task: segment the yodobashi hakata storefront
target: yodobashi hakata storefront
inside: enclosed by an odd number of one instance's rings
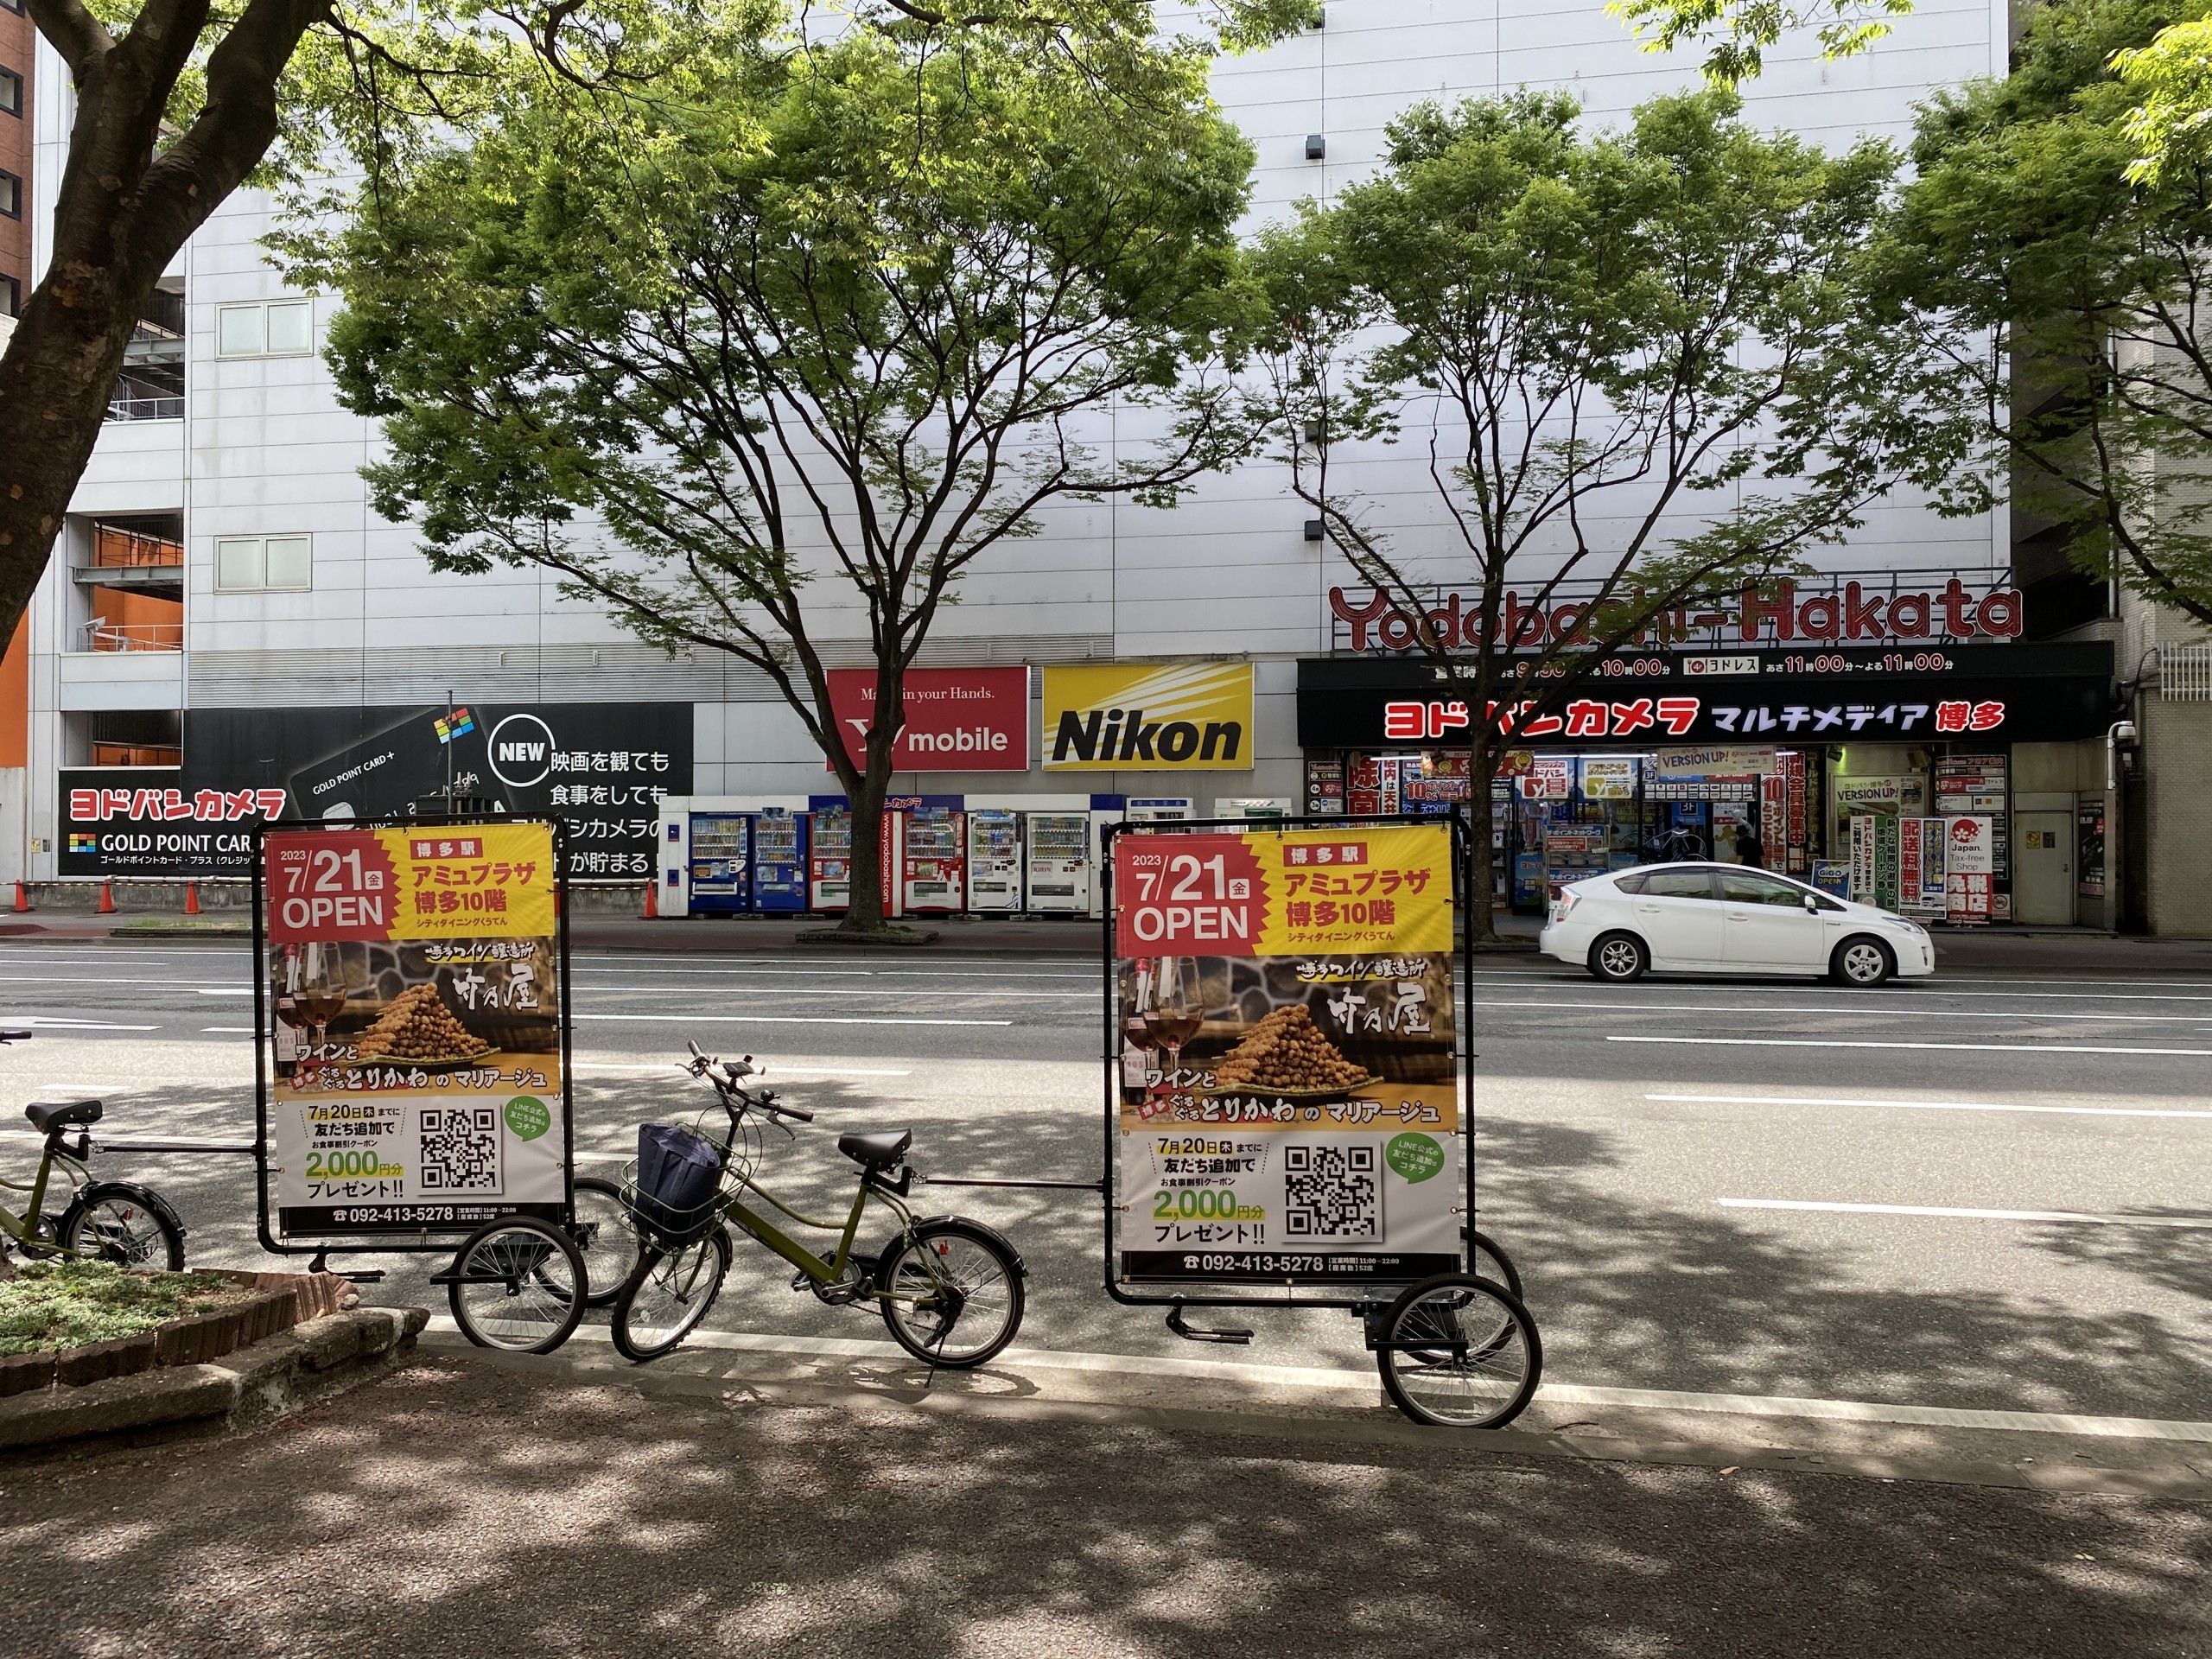
[[[1550,713],[1505,711],[1515,747],[1491,781],[1498,896],[1522,910],[1540,910],[1549,887],[1607,869],[1685,856],[1762,864],[1892,909],[1927,914],[1943,911],[1945,832],[1928,827],[1939,819],[1990,818],[1989,919],[2063,924],[2102,892],[2102,739],[2111,719],[2113,658],[2109,645],[2044,645],[1975,642],[1931,646],[1636,649],[1610,660],[1602,677]],[[1456,687],[1471,676],[1470,664],[1371,652],[1300,661],[1296,702],[1309,814],[1449,813],[1469,798],[1471,708]]]

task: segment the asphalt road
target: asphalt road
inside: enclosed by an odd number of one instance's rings
[[[1791,982],[1656,982],[1617,989],[1530,957],[1477,960],[1480,1224],[1510,1246],[1546,1338],[1548,1383],[2202,1421],[2212,1414],[2212,979],[1962,976],[1860,993]],[[833,1149],[837,1128],[912,1126],[924,1172],[1090,1179],[1100,1166],[1098,970],[1079,959],[716,956],[582,953],[575,959],[580,1165],[611,1173],[632,1151],[637,1122],[710,1103],[666,1065],[690,1036],[712,1050],[769,1056],[791,1098],[822,1115],[791,1140],[772,1135],[763,1170],[796,1197],[839,1209],[851,1172]],[[112,1131],[244,1137],[252,1128],[248,954],[235,944],[0,943],[0,1019],[37,1021],[37,1040],[0,1057],[0,1115],[69,1090],[105,1096]],[[1220,1357],[1288,1365],[1366,1366],[1352,1321],[1329,1312],[1262,1312],[1250,1350],[1190,1350],[1147,1312],[1116,1306],[1100,1291],[1100,1208],[1083,1192],[957,1191],[941,1198],[1012,1234],[1033,1274],[1022,1344],[1095,1353]],[[104,1158],[101,1168],[156,1183],[184,1212],[195,1262],[256,1262],[250,1172],[236,1159],[151,1154]],[[821,1307],[752,1252],[709,1321],[724,1331],[880,1338],[869,1315]],[[379,1294],[437,1306],[424,1262],[406,1259]],[[24,1164],[35,1144],[26,1125],[0,1136],[0,1168]]]

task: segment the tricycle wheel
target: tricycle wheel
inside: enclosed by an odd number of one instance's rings
[[[1517,1298],[1500,1285],[1469,1274],[1448,1273],[1416,1283],[1401,1294],[1384,1316],[1382,1338],[1375,1345],[1382,1381],[1393,1402],[1414,1421],[1436,1427],[1492,1429],[1509,1424],[1525,1408],[1538,1385],[1541,1363],[1541,1341],[1534,1322]]]
[[[516,1215],[497,1219],[479,1229],[462,1245],[447,1278],[450,1306],[456,1325],[474,1345],[517,1352],[549,1353],[561,1346],[575,1331],[584,1313],[588,1281],[583,1261],[573,1241],[564,1230],[536,1217]]]

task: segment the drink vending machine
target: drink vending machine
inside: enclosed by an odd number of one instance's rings
[[[808,899],[810,910],[825,912],[841,912],[849,908],[852,821],[849,810],[842,807],[815,809],[808,815]]]
[[[966,813],[947,806],[918,805],[905,812],[900,892],[905,913],[952,913],[966,908]]]
[[[1021,820],[1015,811],[1001,808],[970,809],[968,812],[968,868],[969,908],[979,912],[1011,912],[1022,908]]]
[[[803,912],[809,907],[808,816],[786,806],[766,806],[753,820],[753,884],[754,906],[762,912],[785,913]]]
[[[1088,914],[1091,906],[1093,860],[1090,850],[1091,823],[1089,810],[1078,812],[1033,812],[1027,815],[1027,887],[1029,910],[1040,913]]]
[[[690,910],[691,913],[727,914],[743,912],[751,910],[751,819],[741,812],[694,812],[691,816],[690,836]]]

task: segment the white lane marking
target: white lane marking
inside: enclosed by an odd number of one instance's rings
[[[902,1077],[912,1075],[911,1070],[836,1066],[798,1066],[776,1063],[770,1068],[772,1074],[762,1079],[772,1084],[778,1078],[803,1076],[829,1077]],[[654,1065],[575,1063],[570,1070],[578,1077],[597,1075],[672,1075],[686,1073],[687,1068],[683,1062],[670,1061]]]
[[[258,1034],[254,1027],[202,1027],[203,1033],[225,1034],[238,1034],[255,1035]]]
[[[1784,1007],[1728,1004],[1671,1004],[1491,1000],[1478,1005],[1478,1014],[1483,1007],[1598,1010],[1611,1013],[1674,1012],[1737,1014],[1821,1015],[1856,1013],[1902,1018],[2006,1019],[2037,1020],[2074,1020],[2145,1023],[2192,1023],[2203,1018],[2202,1014],[2135,1015],[2093,1012],[2074,1014],[2047,1011],[1955,1010],[1878,1007],[1862,1002],[1841,1000],[1827,1007]]]
[[[2107,1438],[2212,1442],[2212,1423],[2014,1410],[1923,1407],[1831,1399],[1616,1388],[1544,1382],[1536,1398],[1554,1403],[1951,1427],[2018,1430]],[[1372,1369],[1287,1366],[1192,1358],[1012,1348],[992,1362],[992,1369],[1185,1377],[1261,1385],[1351,1389],[1380,1396],[1380,1382]],[[684,1339],[686,1347],[834,1358],[877,1358],[914,1363],[892,1342],[705,1331],[696,1331]],[[612,1338],[602,1326],[581,1326],[570,1341],[608,1343]],[[448,1315],[433,1314],[429,1329],[457,1338],[459,1330]]]
[[[1963,991],[1947,988],[1953,982],[1947,976],[1939,982],[1893,982],[1879,993],[1879,1004],[1885,1006],[1900,998],[1915,996],[2018,1000],[2212,1001],[2212,995],[2019,991]],[[1770,988],[1775,980],[1795,979],[1811,989],[1817,983],[1813,976],[1776,973],[1693,977],[1665,982],[1663,988],[1684,991],[1746,985]],[[1587,988],[1587,976],[1571,973],[1527,978],[1476,971],[1475,983],[1532,988],[1570,984]],[[2076,982],[2037,979],[2029,983],[2165,983],[2205,987],[2204,981],[2149,982]],[[1830,994],[1839,1002],[1859,1001],[1866,992],[1839,989]],[[1631,1001],[1618,1005],[1625,1008],[1637,1006]],[[2002,983],[2009,982],[1992,980],[1975,982]]]
[[[621,1014],[577,1009],[573,1017],[582,1020],[678,1023],[779,1023],[914,1027],[1011,1027],[1014,1022],[1010,1020],[1000,1020],[787,1016],[769,1014],[741,1015],[673,1014]]]
[[[1074,976],[1065,973],[1069,959],[999,957],[976,953],[968,958],[975,966],[940,955],[918,960],[912,957],[859,957],[842,955],[823,957],[803,957],[766,946],[757,955],[721,957],[687,952],[572,952],[575,965],[613,969],[632,963],[672,963],[692,966],[722,966],[776,969],[800,967],[910,973],[1000,973],[1007,971],[995,963],[1004,963],[1013,968],[1056,970],[1029,976],[1039,977]]]
[[[12,1019],[4,1023],[36,1029],[49,1029],[60,1031],[112,1031],[147,1032],[162,1029],[158,1024],[123,1024],[60,1017],[33,1016]]]
[[[865,988],[809,988],[785,987],[743,987],[692,984],[683,986],[589,986],[579,982],[577,988],[601,996],[647,995],[662,996],[705,995],[724,997],[738,995],[766,998],[816,996],[855,997],[871,995]],[[1002,999],[1062,999],[1096,1000],[1098,991],[1063,992],[948,988],[932,988],[931,996],[987,997]],[[892,996],[907,995],[899,988],[887,987],[875,995]]]
[[[733,962],[726,965],[714,959],[664,958],[660,960],[683,962],[684,965],[730,975],[767,973],[776,974],[806,973],[809,977],[976,978],[1073,981],[1097,979],[1098,973],[1048,973],[1010,972],[985,966],[969,968],[950,966],[943,969],[839,967],[815,969],[793,965],[794,959],[780,957],[769,960]],[[600,974],[665,973],[667,968],[626,965],[594,960],[575,962],[576,971]]]
[[[255,994],[252,987],[232,988],[196,988],[196,994],[205,996],[250,996]]]
[[[1714,1038],[1660,1036],[1608,1035],[1605,1040],[1616,1043],[1784,1047],[2101,1054],[2145,1056],[2212,1056],[2212,1048],[2152,1048],[2035,1043],[1992,1044],[1826,1039]]]
[[[2055,1211],[2021,1211],[1865,1203],[1722,1198],[1715,1201],[1723,1208],[1880,1214],[1941,1217],[2202,1230],[2212,1229],[2212,1217],[2151,1217]]]
[[[0,975],[0,982],[15,982],[34,984],[87,984],[121,985],[141,988],[167,991],[202,988],[141,976],[73,977],[62,976]],[[236,994],[232,988],[207,988],[212,994]]]
[[[2158,1109],[2131,1109],[1985,1103],[1871,1099],[1843,1097],[1750,1096],[1688,1094],[1649,1093],[1642,1096],[1648,1101],[1683,1103],[1828,1107],[1858,1107],[1955,1111],[2104,1116],[2130,1117],[2212,1119],[2212,1111]]]

